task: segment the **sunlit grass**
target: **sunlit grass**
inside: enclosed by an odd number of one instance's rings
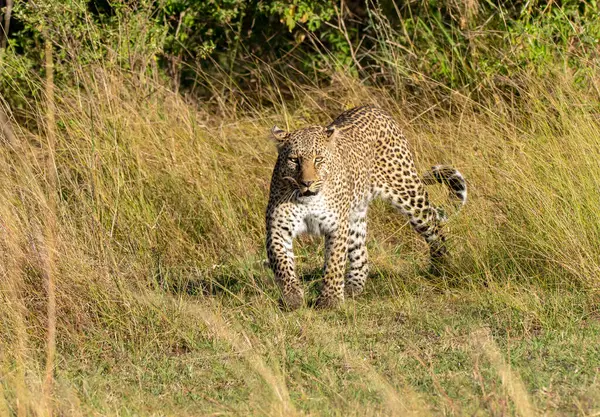
[[[0,413],[15,415],[196,415],[200,414],[313,415],[375,415],[593,413],[599,410],[600,323],[598,309],[600,281],[600,146],[594,94],[577,91],[568,77],[548,83],[532,78],[518,106],[476,106],[458,94],[449,111],[416,112],[381,89],[367,87],[341,74],[329,90],[290,85],[293,99],[277,101],[277,82],[273,84],[272,106],[225,112],[188,102],[168,88],[99,66],[77,72],[80,87],[56,90],[56,235],[55,239],[57,336],[55,382],[49,406],[42,399],[46,349],[47,295],[44,278],[45,230],[50,209],[46,130],[32,132],[14,126],[20,149],[4,146],[0,151],[0,268]],[[384,204],[374,203],[369,218],[369,243],[372,271],[365,295],[334,311],[281,312],[272,276],[264,264],[264,213],[276,151],[266,136],[273,123],[295,128],[310,123],[325,123],[347,107],[374,102],[390,110],[404,127],[422,172],[436,163],[450,163],[462,171],[469,183],[470,202],[447,225],[452,256],[446,275],[436,280],[427,275],[427,248],[402,217]],[[320,278],[322,243],[304,238],[296,248],[311,298]],[[435,203],[449,204],[442,189],[431,188]]]

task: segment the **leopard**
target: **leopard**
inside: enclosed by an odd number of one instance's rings
[[[272,174],[266,214],[266,249],[268,261],[280,290],[282,307],[291,311],[305,305],[303,285],[296,271],[293,242],[296,237],[305,233],[325,237],[325,260],[321,290],[315,303],[315,307],[330,308],[338,306],[348,297],[354,297],[363,292],[369,272],[367,248],[367,213],[370,202],[377,198],[387,201],[406,217],[411,226],[428,244],[432,266],[440,265],[449,256],[443,226],[447,219],[443,210],[431,204],[425,185],[445,184],[460,209],[467,201],[467,185],[464,176],[456,169],[447,165],[436,165],[422,176],[418,175],[409,144],[398,122],[386,111],[378,106],[366,105],[344,111],[326,126],[313,125],[289,132],[274,125],[270,135],[277,148],[277,158]]]

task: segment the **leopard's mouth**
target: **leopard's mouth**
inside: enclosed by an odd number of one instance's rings
[[[314,196],[318,194],[319,190],[312,190],[308,188],[304,188],[299,190],[299,196],[302,197],[309,197]]]

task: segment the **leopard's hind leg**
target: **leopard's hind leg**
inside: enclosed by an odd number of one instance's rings
[[[386,174],[377,186],[380,196],[389,202],[408,218],[413,229],[423,237],[429,245],[431,257],[434,266],[443,260],[447,252],[445,241],[445,236],[442,230],[437,210],[430,204],[429,197],[422,182],[418,176],[413,164],[405,161],[398,161],[398,170]]]

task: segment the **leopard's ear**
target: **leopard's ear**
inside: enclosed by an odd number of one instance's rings
[[[337,131],[335,127],[335,126],[330,125],[325,128],[325,133],[328,139],[329,144],[333,144],[335,141],[335,136],[336,138],[338,132]]]
[[[288,137],[288,132],[285,131],[277,126],[274,126],[271,130],[271,134],[270,136],[272,140],[276,143],[278,148],[279,148],[287,141]]]

